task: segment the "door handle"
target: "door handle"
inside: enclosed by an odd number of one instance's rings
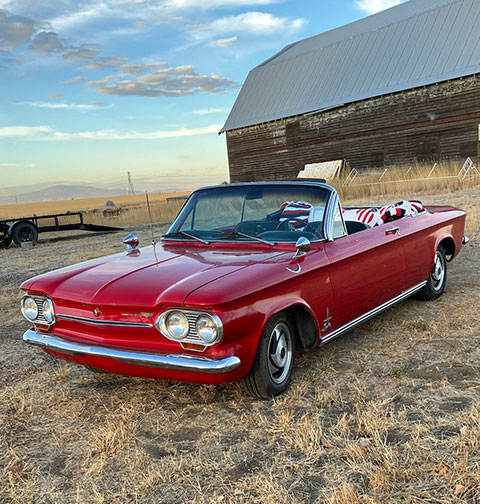
[[[400,228],[398,227],[393,227],[391,228],[386,230],[385,233],[387,235],[391,235],[396,234],[400,235]]]

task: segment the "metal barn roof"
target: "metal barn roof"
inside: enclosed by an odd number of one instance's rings
[[[377,96],[474,74],[480,71],[480,33],[478,29],[480,17],[480,0],[411,0],[404,3],[347,25],[289,45],[271,58],[251,70],[221,132],[323,109]]]

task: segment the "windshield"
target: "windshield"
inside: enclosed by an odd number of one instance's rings
[[[330,191],[319,186],[273,185],[249,186],[229,186],[200,190],[192,195],[164,238],[171,239],[194,240],[194,237],[207,241],[261,241],[273,243],[282,242],[286,243],[295,242],[301,236],[305,236],[311,241],[323,240],[323,217]]]

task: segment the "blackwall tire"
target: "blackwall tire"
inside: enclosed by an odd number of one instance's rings
[[[16,224],[13,230],[12,235],[13,241],[18,245],[24,242],[32,242],[33,244],[37,243],[38,237],[38,232],[36,228],[32,223],[28,222],[21,222]]]
[[[273,316],[267,323],[262,334],[257,350],[253,366],[249,373],[241,382],[243,388],[250,396],[266,399],[279,395],[285,391],[289,386],[295,359],[295,337],[291,322],[285,313],[281,312]]]
[[[10,236],[8,235],[4,235],[0,241],[0,248],[4,248],[4,249],[8,248],[11,243],[12,240]]]
[[[435,253],[433,267],[426,284],[415,296],[418,299],[426,301],[431,301],[440,297],[444,292],[447,276],[447,264],[445,251],[442,245],[439,245]]]

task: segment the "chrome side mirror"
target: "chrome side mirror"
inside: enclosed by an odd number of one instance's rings
[[[128,235],[123,239],[123,242],[126,246],[126,251],[129,252],[136,250],[139,244],[139,240],[138,237],[134,234],[132,233]]]
[[[297,240],[296,244],[296,248],[297,248],[296,252],[293,257],[294,259],[305,255],[311,248],[311,242],[306,237],[302,236]]]

